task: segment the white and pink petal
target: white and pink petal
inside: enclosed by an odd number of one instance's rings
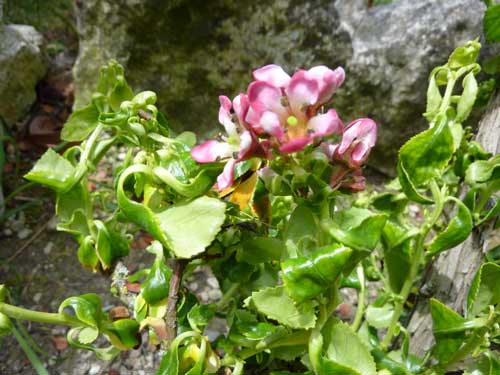
[[[276,87],[281,88],[285,88],[289,83],[291,79],[289,75],[279,66],[274,64],[269,64],[258,69],[253,72],[253,76],[255,80],[259,81],[263,81],[268,83]]]

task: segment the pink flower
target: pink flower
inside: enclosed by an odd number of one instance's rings
[[[244,119],[248,111],[249,105],[247,96],[241,93],[231,102],[229,98],[225,96],[220,96],[219,122],[224,126],[227,136],[221,136],[221,141],[215,140],[210,140],[200,145],[193,148],[191,152],[193,159],[200,163],[209,163],[223,161],[227,161],[223,171],[217,178],[217,189],[221,191],[231,186],[234,179],[234,167],[237,162],[246,160],[259,153],[263,153],[262,147],[259,144],[256,136],[253,131]]]
[[[367,158],[373,146],[375,145],[377,137],[377,126],[375,122],[368,118],[361,118],[350,123],[344,130],[341,143],[335,151],[334,157],[339,160],[343,160],[351,168],[359,168]]]
[[[267,65],[253,72],[256,81],[252,82],[248,89],[249,108],[245,119],[258,135],[269,135],[281,153],[293,153],[301,150],[317,138],[331,134],[341,134],[343,125],[335,110],[331,109],[325,113],[319,113],[320,108],[330,100],[336,90],[342,83],[344,79],[344,72],[342,68],[332,70],[324,66],[318,66],[308,70],[299,70],[291,77],[280,67],[276,65]]]

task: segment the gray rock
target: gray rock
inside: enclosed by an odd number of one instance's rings
[[[36,99],[35,84],[45,75],[46,69],[46,65],[40,48],[43,43],[43,37],[32,26],[11,24],[11,25],[0,26],[0,118],[3,118],[7,125],[11,126],[25,115]]]
[[[96,82],[98,66],[110,58],[117,58],[126,68],[127,77],[135,89],[151,89],[159,93],[159,105],[175,129],[191,129],[206,136],[221,130],[217,124],[218,94],[233,96],[246,88],[251,79],[251,69],[270,63],[280,64],[291,73],[295,68],[324,64],[332,67],[343,65],[348,73],[345,85],[332,102],[345,122],[360,116],[370,116],[380,124],[380,139],[370,161],[377,167],[387,171],[400,145],[410,136],[426,126],[421,115],[424,109],[427,78],[432,67],[445,62],[448,55],[455,47],[481,35],[484,6],[481,0],[418,0],[399,0],[387,5],[367,9],[364,0],[339,1],[321,0],[237,1],[215,0],[210,2],[177,0],[158,8],[155,0],[125,0],[119,3],[108,0],[78,1],[78,26],[81,34],[80,53],[74,69],[77,107],[89,99]]]

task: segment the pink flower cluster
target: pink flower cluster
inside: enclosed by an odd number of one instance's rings
[[[225,168],[217,180],[217,190],[224,190],[232,185],[234,178],[234,167],[236,163],[255,157],[273,158],[273,150],[282,154],[291,154],[302,150],[310,144],[321,144],[330,161],[338,166],[332,177],[331,185],[336,188],[342,186],[357,190],[364,188],[364,179],[361,174],[360,167],[367,157],[376,140],[377,128],[375,122],[366,118],[355,120],[345,128],[334,108],[323,113],[323,108],[343,82],[345,77],[344,71],[340,66],[333,71],[325,66],[317,66],[307,70],[299,70],[291,77],[278,65],[268,65],[253,71],[254,80],[249,86],[246,94],[240,94],[231,101],[227,96],[220,96],[219,122],[224,126],[227,135],[218,140],[210,140],[194,148],[191,154],[198,163],[226,162]],[[320,140],[331,134],[343,135],[340,144],[329,144]]]

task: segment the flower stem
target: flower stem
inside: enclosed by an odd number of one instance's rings
[[[360,281],[361,286],[360,290],[358,294],[358,300],[357,309],[354,321],[351,327],[353,331],[357,331],[361,324],[365,308],[365,298],[366,294],[365,285],[365,281],[364,270],[362,265],[358,265],[357,270],[357,274]]]
[[[234,283],[226,292],[218,302],[217,302],[216,306],[217,310],[218,310],[222,309],[239,289],[240,288],[240,284],[238,283]]]
[[[6,315],[11,318],[15,319],[39,322],[44,323],[66,325],[76,327],[84,325],[82,322],[72,316],[64,314],[56,313],[50,313],[35,311],[19,307],[4,303],[0,303],[0,312]]]
[[[403,311],[404,305],[410,294],[411,290],[416,278],[421,264],[424,258],[424,242],[427,235],[439,218],[442,212],[444,204],[444,196],[435,180],[430,181],[430,188],[435,202],[435,206],[431,216],[423,226],[421,233],[417,237],[412,257],[412,261],[408,275],[406,278],[398,297],[399,297],[395,303],[394,312],[389,326],[386,335],[383,340],[382,345],[386,348],[388,348],[392,340],[395,330],[395,328]]]
[[[172,259],[172,265],[173,273],[170,280],[166,316],[165,318],[167,330],[167,337],[168,343],[167,347],[169,347],[177,335],[177,310],[178,294],[182,278],[183,273],[188,261],[185,259]]]

